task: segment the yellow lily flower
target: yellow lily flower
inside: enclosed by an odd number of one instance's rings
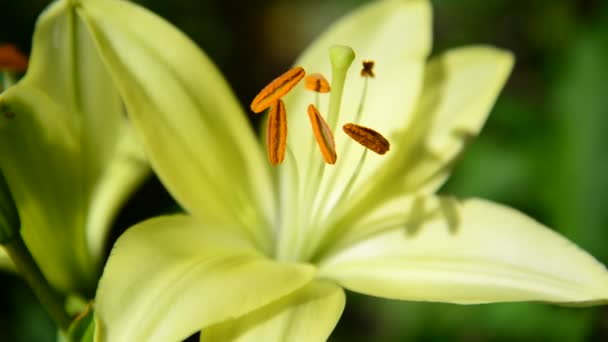
[[[131,119],[146,149],[154,170],[188,214],[154,218],[132,227],[118,240],[105,269],[96,297],[97,339],[107,341],[176,341],[202,330],[201,340],[275,341],[320,341],[328,338],[345,306],[344,289],[397,300],[434,301],[464,304],[515,301],[538,301],[580,305],[604,303],[608,300],[608,271],[595,259],[559,235],[516,210],[481,199],[458,200],[434,194],[449,175],[453,163],[468,141],[478,134],[514,63],[510,53],[492,47],[477,46],[454,49],[428,60],[431,43],[431,9],[427,0],[376,1],[342,18],[310,46],[295,63],[308,72],[331,76],[330,94],[315,94],[298,85],[282,98],[289,122],[286,136],[280,107],[274,107],[268,142],[271,165],[226,82],[206,56],[189,39],[159,17],[127,2],[90,0],[79,3],[77,8],[124,100]],[[369,153],[346,134],[337,134],[336,128],[348,122],[378,130],[391,144],[385,156]],[[319,155],[306,113],[310,103],[327,117],[327,125],[312,111],[325,159]],[[365,72],[349,67],[351,61],[374,63],[374,69]],[[282,106],[277,98],[267,103]],[[334,144],[328,132],[336,132]]]

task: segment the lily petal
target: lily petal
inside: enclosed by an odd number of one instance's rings
[[[0,97],[0,106],[4,113],[13,113],[9,116],[0,115],[0,168],[8,186],[19,214],[23,238],[42,271],[51,284],[63,290],[85,291],[87,285],[94,287],[96,270],[92,266],[86,248],[83,225],[85,212],[82,207],[81,186],[83,175],[79,170],[80,163],[79,140],[75,132],[66,121],[59,119],[64,115],[62,109],[43,92],[24,83],[20,83],[4,91]]]
[[[338,44],[353,47],[357,56],[347,75],[340,115],[337,121],[339,127],[349,121],[373,128],[390,138],[395,131],[404,129],[410,120],[421,87],[424,67],[431,44],[431,10],[428,1],[417,1],[390,0],[373,2],[351,13],[334,24],[309,47],[296,62],[310,73],[320,73],[331,77],[331,66],[329,58],[329,47]],[[317,151],[312,132],[305,128],[309,127],[305,114],[308,105],[315,102],[316,93],[311,92],[302,87],[296,87],[285,99],[287,110],[294,114],[290,119],[290,126],[300,128],[289,131],[288,144],[299,160],[300,189],[305,190],[318,176],[318,166],[324,162]],[[333,203],[352,175],[353,167],[361,156],[363,149],[334,127],[338,160],[335,166],[326,167],[318,197]],[[361,119],[356,119],[365,80],[360,76],[362,61],[368,59],[375,60],[376,77],[369,80],[366,99]],[[361,172],[358,183],[363,183],[387,158],[373,155],[367,158],[365,167]],[[321,94],[317,107],[323,116],[327,117],[329,94]],[[318,201],[316,209],[328,207]],[[292,186],[297,190],[298,183]]]
[[[154,169],[172,194],[185,208],[196,216],[218,225],[232,225],[239,223],[262,248],[269,248],[271,219],[274,215],[274,194],[263,152],[230,88],[207,56],[190,40],[169,23],[132,3],[121,1],[93,1],[82,1],[78,12],[87,24],[98,49],[123,97],[130,117],[145,147]]]
[[[118,141],[124,119],[122,103],[117,90],[113,84],[109,74],[95,50],[93,41],[84,23],[77,15],[73,1],[56,1],[48,7],[37,22],[34,34],[29,68],[22,82],[42,90],[62,108],[61,120],[66,120],[77,135],[79,140],[78,147],[81,151],[83,179],[82,196],[87,197],[86,189],[90,189],[104,168],[108,159],[112,158],[115,147]],[[86,206],[88,201],[83,200],[81,205]]]
[[[449,176],[454,162],[468,142],[478,135],[513,66],[513,56],[509,52],[495,48],[480,46],[474,46],[450,50],[430,61],[425,71],[423,90],[411,122],[396,141],[399,145],[392,149],[399,154],[398,158],[388,161],[374,177],[374,181],[361,188],[356,197],[349,201],[347,211],[336,226],[349,227],[376,206],[381,205],[394,196],[400,197],[407,193],[413,194],[432,194]]]
[[[425,215],[419,215],[420,221],[405,221],[399,226],[355,244],[325,259],[320,266],[320,275],[333,279],[345,287],[354,291],[372,295],[402,300],[447,302],[465,304],[510,301],[540,301],[582,305],[608,302],[608,270],[589,255],[558,234],[513,209],[483,200],[472,199],[461,202],[452,201],[450,206],[442,205],[438,199],[428,198],[429,203],[419,208]]]
[[[315,273],[315,268],[309,265],[275,262],[263,257],[250,242],[240,235],[237,228],[225,227],[215,229],[203,226],[192,217],[179,215],[160,217],[146,221],[131,228],[118,239],[104,271],[96,297],[96,312],[98,316],[98,338],[103,341],[171,341],[182,340],[199,330],[213,324],[246,314],[295,291],[310,282]]]
[[[95,187],[87,219],[86,229],[88,249],[94,260],[101,261],[106,245],[109,232],[115,218],[122,206],[133,192],[145,179],[150,173],[150,169],[142,147],[136,139],[130,126],[124,121],[122,137],[113,156]]]
[[[450,50],[429,62],[426,70],[423,91],[415,112],[415,118],[405,134],[406,144],[412,149],[404,151],[409,154],[409,160],[401,161],[401,172],[406,172],[397,176],[403,183],[403,187],[413,192],[431,193],[438,189],[448,177],[451,171],[453,162],[469,142],[479,134],[512,69],[514,61],[513,55],[507,51],[485,46],[471,46]]]
[[[291,341],[326,341],[340,318],[345,304],[345,295],[343,289],[331,282],[316,280],[305,287],[264,307],[242,317],[215,325],[203,330],[201,337],[201,341]]]

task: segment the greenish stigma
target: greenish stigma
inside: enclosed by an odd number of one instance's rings
[[[331,90],[327,118],[328,125],[332,131],[335,131],[340,111],[341,104],[344,87],[348,70],[355,58],[355,51],[350,47],[342,45],[334,45],[329,49],[332,71]]]

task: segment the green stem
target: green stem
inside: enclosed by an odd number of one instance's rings
[[[64,298],[54,291],[41,272],[25,244],[20,234],[18,234],[5,243],[4,246],[15,265],[18,271],[25,279],[42,305],[43,305],[62,331],[67,331],[71,321],[64,309]]]
[[[7,71],[2,71],[2,83],[0,86],[0,92],[4,91],[16,83],[16,78],[11,72]]]

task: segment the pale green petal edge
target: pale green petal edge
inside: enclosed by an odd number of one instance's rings
[[[519,301],[538,301],[577,305],[590,305],[608,303],[608,272],[605,267],[584,251],[553,231],[514,209],[484,200],[472,199],[463,201],[428,198],[419,208],[413,220],[406,219],[391,230],[372,236],[326,258],[320,265],[320,275],[334,280],[348,289],[370,295],[410,301],[433,301],[466,304]]]
[[[86,234],[88,249],[94,260],[100,263],[104,255],[108,236],[114,220],[120,210],[129,197],[145,180],[151,171],[142,147],[136,139],[133,132],[125,120],[122,130],[121,140],[116,148],[115,155],[109,162],[93,192],[91,204],[88,211],[86,229]]]
[[[203,330],[201,334],[200,341],[237,341],[242,342],[253,341],[326,341],[340,318],[346,302],[344,290],[332,282],[315,280],[303,288],[245,316],[215,325]]]

